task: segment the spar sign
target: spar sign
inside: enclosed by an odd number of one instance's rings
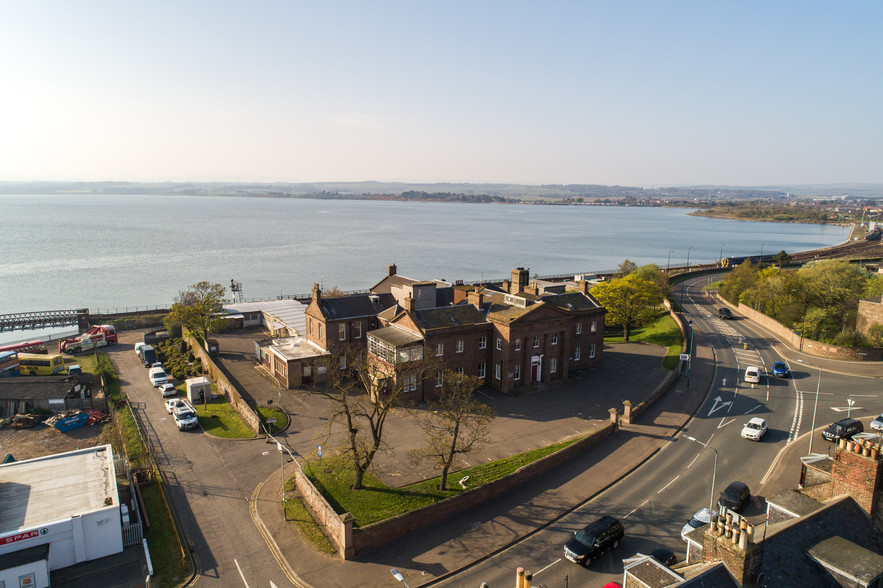
[[[0,545],[8,545],[20,541],[38,537],[41,535],[45,535],[49,532],[47,528],[42,528],[40,529],[36,529],[0,538]]]

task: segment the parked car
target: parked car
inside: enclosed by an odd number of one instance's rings
[[[767,422],[762,418],[758,417],[754,417],[746,423],[741,432],[741,437],[757,441],[761,440],[767,431]]]
[[[731,320],[733,317],[732,313],[730,309],[725,307],[721,307],[720,309],[719,307],[719,318],[722,319],[727,320]]]
[[[141,348],[145,346],[145,343],[141,342],[136,342],[134,345],[134,349],[136,356],[137,354],[140,358],[141,353],[140,352]]]
[[[859,420],[848,418],[833,423],[822,432],[823,438],[829,441],[837,442],[842,438],[850,439],[855,434],[863,432],[863,424]]]
[[[870,428],[873,430],[883,432],[883,413],[874,419],[870,424]]]
[[[777,361],[772,364],[771,370],[773,375],[777,377],[785,378],[789,376],[789,370],[787,366],[783,361]]]
[[[702,508],[693,515],[686,525],[684,525],[681,531],[681,538],[686,540],[685,536],[689,532],[704,525],[709,523],[714,518],[718,516],[718,512],[707,508]]]
[[[760,383],[760,368],[756,366],[748,366],[745,371],[744,378],[745,382],[750,383]]]
[[[177,392],[176,388],[173,384],[167,382],[167,383],[163,384],[158,388],[161,393],[162,397],[176,396]]]
[[[657,547],[650,554],[655,560],[667,567],[674,565],[679,562],[674,552],[668,548],[664,547]]]
[[[198,419],[196,414],[188,404],[183,407],[176,408],[173,413],[173,417],[176,425],[181,431],[190,429],[198,426]]]
[[[739,481],[735,481],[730,483],[720,496],[718,502],[719,507],[724,507],[738,513],[751,498],[749,487],[745,484]]]
[[[574,537],[565,545],[564,550],[565,557],[572,562],[587,566],[605,552],[618,547],[624,535],[624,528],[621,522],[612,516],[604,516],[580,530],[574,533]]]
[[[173,414],[176,409],[181,408],[187,407],[187,403],[181,399],[176,398],[174,399],[166,400],[165,405],[166,409],[169,414]]]
[[[149,379],[151,383],[154,387],[158,387],[168,382],[168,378],[166,373],[162,367],[151,367],[148,373]]]

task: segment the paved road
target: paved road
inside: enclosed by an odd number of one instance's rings
[[[180,432],[165,410],[161,396],[148,381],[146,370],[131,349],[141,333],[125,332],[120,344],[107,349],[120,375],[124,392],[130,399],[145,427],[155,461],[168,485],[169,497],[173,508],[193,549],[198,571],[196,585],[227,587],[239,585],[260,586],[285,586],[289,583],[267,548],[263,537],[251,519],[248,500],[258,482],[279,468],[278,452],[265,454],[267,447],[262,441],[237,441],[216,439],[203,434],[200,429]]]

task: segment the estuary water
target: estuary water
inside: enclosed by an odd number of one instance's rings
[[[839,226],[736,221],[689,216],[690,209],[629,207],[559,206],[183,196],[70,194],[66,195],[0,195],[3,226],[0,237],[0,313],[72,308],[99,310],[170,304],[178,292],[203,279],[229,286],[231,279],[241,282],[245,299],[309,293],[314,282],[347,290],[368,288],[384,277],[388,265],[396,263],[400,274],[419,279],[457,279],[506,278],[514,267],[529,267],[531,275],[593,272],[616,268],[626,257],[638,264],[678,265],[716,261],[721,257],[792,252],[837,244],[848,237],[848,228]],[[17,332],[15,339],[28,338],[28,333]]]

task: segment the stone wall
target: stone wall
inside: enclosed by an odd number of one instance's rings
[[[225,374],[223,370],[210,358],[207,352],[192,335],[185,329],[182,336],[201,363],[204,371],[209,379],[215,384],[216,388],[229,402],[246,424],[256,435],[261,433],[261,426],[259,418],[249,405],[244,400],[234,385]]]
[[[311,515],[337,549],[339,556],[343,559],[352,559],[354,552],[352,537],[353,533],[353,517],[348,513],[339,516],[334,509],[325,499],[312,483],[300,467],[296,467],[295,483],[301,498]]]
[[[883,305],[879,296],[874,298],[865,300],[860,300],[858,305],[857,330],[867,336],[869,328],[873,325],[878,323],[883,324]]]
[[[879,460],[850,451],[839,448],[835,450],[831,476],[831,492],[833,497],[842,494],[849,494],[869,514],[873,513],[876,494],[881,478],[881,465]]]

